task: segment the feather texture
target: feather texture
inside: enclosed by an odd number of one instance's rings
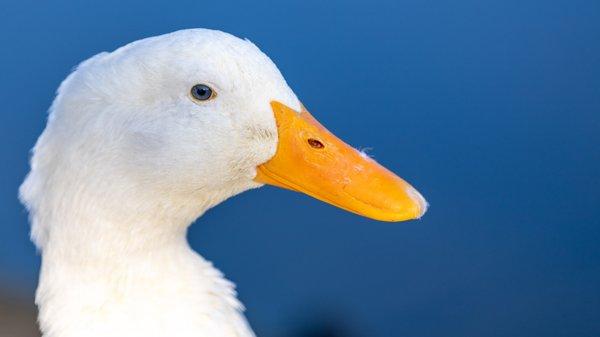
[[[272,157],[277,145],[277,132],[269,101],[277,100],[300,111],[300,103],[272,61],[252,43],[219,31],[192,29],[137,41],[109,53],[101,53],[80,64],[61,85],[50,111],[47,126],[33,149],[30,172],[20,189],[20,196],[30,213],[32,239],[42,253],[42,265],[36,299],[39,309],[39,323],[45,337],[113,336],[142,337],[160,336],[245,337],[254,335],[242,314],[243,307],[236,298],[234,287],[220,272],[191,249],[185,239],[187,227],[208,209],[235,194],[260,186],[253,181],[257,166]],[[209,85],[217,94],[216,98],[205,102],[194,101],[189,94],[190,87],[199,83]]]

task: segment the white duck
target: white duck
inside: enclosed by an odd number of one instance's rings
[[[313,119],[303,107],[272,61],[252,43],[219,31],[193,29],[145,39],[127,45],[111,53],[101,53],[82,63],[61,85],[51,109],[48,122],[33,151],[31,171],[20,189],[21,199],[30,211],[33,240],[42,253],[42,267],[36,296],[41,330],[45,337],[119,336],[134,337],[171,336],[186,337],[253,336],[231,283],[223,278],[221,273],[189,247],[185,237],[188,226],[209,208],[238,193],[267,183],[302,192],[350,211],[379,220],[396,221],[418,218],[426,211],[427,204],[419,193],[404,181],[336,138]]]

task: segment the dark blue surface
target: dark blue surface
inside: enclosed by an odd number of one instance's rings
[[[263,336],[282,335],[304,324],[340,327],[354,335],[374,337],[420,336],[600,336],[600,1],[505,1],[299,1],[294,3],[202,1],[170,2],[104,0],[91,5],[73,1],[15,1],[3,4],[0,13],[0,128],[0,186],[0,285],[33,290],[39,261],[27,237],[26,214],[16,199],[17,187],[27,171],[27,152],[45,125],[45,113],[60,82],[78,61],[140,38],[190,27],[217,28],[252,40],[273,59],[305,105],[330,129],[356,147],[371,147],[374,157],[415,185],[433,205],[423,220],[397,224],[378,223],[349,214],[301,195],[268,187],[243,194],[210,211],[190,231],[190,243],[237,283],[251,323]]]

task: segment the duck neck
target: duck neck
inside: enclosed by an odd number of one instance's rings
[[[80,194],[78,204],[65,211],[55,210],[44,227],[49,228],[42,251],[42,265],[36,299],[39,309],[39,321],[44,337],[98,336],[172,336],[175,330],[178,336],[218,335],[227,336],[253,336],[241,314],[242,306],[236,299],[233,285],[222,277],[221,273],[189,247],[186,238],[187,228],[194,219],[215,203],[216,197],[193,200],[171,200],[167,202],[136,203],[112,202],[99,203],[95,202],[83,203]],[[197,205],[187,209],[178,205]]]

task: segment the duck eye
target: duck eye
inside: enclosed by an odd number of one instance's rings
[[[191,96],[192,94],[193,98],[199,101],[205,101],[210,99],[213,98],[214,94],[212,89],[206,85],[202,84],[197,84],[192,87],[191,92]]]

